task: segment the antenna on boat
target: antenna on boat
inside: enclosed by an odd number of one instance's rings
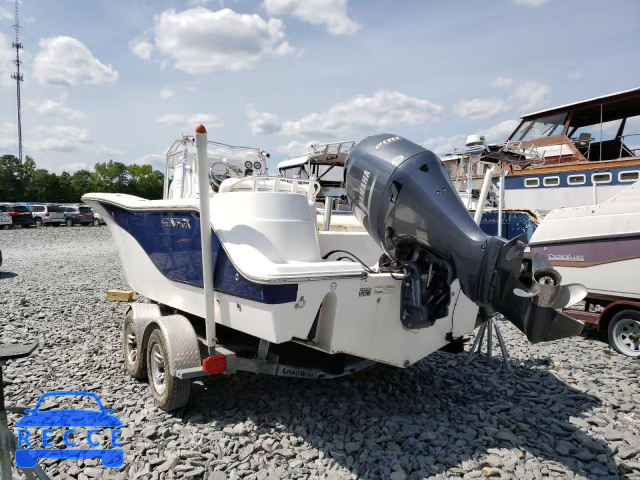
[[[21,100],[20,85],[23,80],[23,75],[20,70],[21,63],[20,56],[20,51],[23,47],[19,39],[19,32],[21,27],[19,21],[19,0],[15,0],[15,23],[13,26],[15,30],[15,42],[12,43],[12,48],[15,48],[16,52],[16,56],[14,62],[16,66],[16,72],[10,75],[12,79],[16,80],[17,113],[18,117],[18,157],[21,164],[23,159],[22,146],[22,136],[21,113]]]

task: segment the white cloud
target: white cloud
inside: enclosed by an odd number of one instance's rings
[[[144,60],[150,60],[152,52],[154,48],[152,44],[145,40],[137,38],[130,41],[128,45],[131,52],[138,57]]]
[[[145,155],[138,161],[135,163],[142,164],[148,164],[152,165],[154,169],[158,169],[164,172],[165,161],[166,163],[166,157],[165,155],[153,153],[154,154],[149,154]]]
[[[515,4],[525,5],[534,7],[538,7],[543,5],[549,2],[551,0],[513,0]]]
[[[180,128],[187,130],[194,130],[198,124],[203,124],[208,129],[221,127],[223,124],[217,116],[208,114],[163,114],[156,119],[157,123]]]
[[[76,162],[72,163],[68,163],[60,166],[60,171],[75,172],[81,170],[91,170],[91,166],[88,163],[84,162]]]
[[[7,9],[0,7],[0,20],[12,20],[13,18],[13,14],[10,13]]]
[[[464,100],[460,101],[454,105],[453,110],[458,116],[475,120],[489,118],[498,114],[506,111],[512,108],[504,101],[497,98],[475,98],[470,100]]]
[[[59,102],[54,100],[49,99],[42,101],[29,101],[28,106],[34,110],[37,114],[45,116],[63,116],[72,119],[80,119],[84,118],[84,113],[78,110],[65,106],[63,102]]]
[[[360,129],[376,129],[399,125],[416,125],[438,121],[443,108],[426,100],[411,97],[395,91],[380,90],[371,96],[359,96],[343,103],[335,104],[323,113],[311,113],[296,121],[285,121],[280,132],[285,135],[320,136],[328,136],[337,135],[342,137],[344,133]]]
[[[171,89],[167,87],[163,87],[160,91],[159,93],[161,98],[163,99],[167,99],[173,97],[175,94],[175,92]]]
[[[287,144],[279,146],[277,149],[278,152],[285,154],[290,157],[304,153],[311,150],[311,144],[317,144],[318,142],[313,141],[303,142],[295,140]]]
[[[347,16],[347,0],[265,0],[264,5],[269,14],[274,15],[280,15],[285,14],[292,15],[301,20],[316,25],[325,25],[328,32],[333,35],[353,35],[362,27]]]
[[[10,85],[15,83],[11,78],[11,74],[14,70],[14,66],[13,61],[15,53],[11,48],[11,41],[0,32],[0,85]]]
[[[285,40],[284,28],[281,20],[272,18],[266,21],[257,14],[241,14],[229,9],[213,11],[203,7],[198,7],[178,13],[172,9],[162,12],[155,24],[155,46],[157,50],[173,61],[174,68],[194,75],[224,69],[236,71],[252,67],[267,57],[290,54],[293,50]]]
[[[583,79],[584,74],[583,72],[578,70],[574,70],[566,73],[566,77],[571,80],[580,80],[582,77]]]
[[[25,141],[25,148],[31,151],[44,152],[72,152],[80,150],[82,146],[91,143],[91,135],[89,130],[85,128],[70,126],[59,126],[38,126],[33,129],[33,140]]]
[[[507,87],[512,85],[514,80],[508,77],[501,76],[497,76],[490,84],[491,86],[496,87]]]
[[[506,120],[499,123],[490,127],[481,130],[481,134],[485,136],[487,143],[496,142],[501,142],[506,141],[507,137],[513,132],[520,122],[511,118],[510,120]]]
[[[254,106],[250,104],[247,109],[247,116],[250,121],[250,126],[252,134],[269,134],[278,132],[281,127],[281,121],[276,115],[266,112],[259,112],[255,110]]]
[[[529,109],[543,101],[547,94],[552,90],[547,86],[534,81],[528,81],[515,89],[515,90],[509,98],[509,101],[517,108],[524,110]]]
[[[114,83],[118,78],[118,72],[114,70],[112,66],[104,64],[94,57],[90,50],[81,42],[73,37],[59,36],[40,40],[39,44],[41,49],[36,56],[33,63],[34,75],[40,83],[47,83],[56,85],[71,86],[82,84],[101,84]]]
[[[464,147],[467,135],[462,134],[458,134],[450,137],[441,136],[427,139],[422,144],[422,146],[438,154],[443,154],[452,153],[455,148]]]

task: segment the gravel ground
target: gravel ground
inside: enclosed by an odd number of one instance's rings
[[[154,407],[147,386],[128,377],[122,367],[121,326],[127,304],[105,302],[106,289],[127,288],[107,227],[76,227],[0,231],[0,247],[5,257],[0,276],[0,325],[2,342],[38,340],[41,348],[28,359],[11,362],[5,371],[8,404],[32,407],[44,391],[76,389],[95,392],[123,423],[124,467],[106,470],[96,461],[44,460],[39,463],[54,478],[206,478],[210,479],[341,478],[521,478],[640,478],[640,421],[638,361],[615,354],[604,342],[594,338],[576,338],[533,347],[509,324],[501,324],[513,364],[513,373],[502,372],[498,362],[488,365],[481,361],[465,367],[463,355],[437,353],[405,371],[382,366],[347,379],[311,381],[244,374],[195,382],[190,406],[170,415]],[[19,417],[13,414],[8,417],[12,428]]]

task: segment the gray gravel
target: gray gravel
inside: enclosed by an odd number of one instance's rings
[[[498,362],[488,365],[481,361],[464,368],[464,356],[437,353],[405,371],[381,366],[348,379],[309,381],[242,374],[196,382],[189,407],[170,415],[154,407],[146,384],[131,380],[123,370],[120,327],[127,304],[105,302],[106,289],[127,287],[107,227],[0,231],[0,244],[5,260],[0,277],[0,324],[2,342],[38,340],[41,348],[30,359],[11,362],[6,370],[8,403],[31,407],[44,391],[77,389],[96,392],[108,408],[114,408],[124,427],[125,464],[121,469],[105,470],[96,460],[39,462],[53,478],[205,478],[209,479],[344,478],[521,478],[640,478],[640,422],[638,361],[615,354],[606,344],[594,338],[577,338],[532,347],[516,329],[501,323],[514,368],[511,374],[501,371]],[[9,420],[12,426],[19,417],[11,413]]]

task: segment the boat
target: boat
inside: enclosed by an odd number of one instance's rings
[[[348,204],[344,182],[345,164],[348,154],[355,144],[355,141],[340,141],[330,143],[310,145],[310,149],[278,163],[277,168],[280,175],[287,178],[313,180],[319,184],[319,190],[316,196],[316,211],[318,227],[324,230],[364,232],[364,228],[356,219]]]
[[[115,193],[87,193],[81,199],[106,219],[130,287],[152,303],[133,303],[123,323],[125,368],[133,378],[149,378],[153,398],[159,407],[169,411],[187,404],[191,378],[216,374],[232,374],[240,370],[303,378],[327,378],[349,374],[377,362],[406,368],[439,349],[462,341],[464,335],[495,313],[502,313],[534,343],[579,335],[584,324],[561,313],[560,309],[587,293],[580,284],[564,285],[554,282],[552,266],[533,271],[529,284],[519,281],[525,244],[487,235],[479,229],[459,199],[437,156],[407,139],[391,134],[373,135],[350,148],[344,168],[346,198],[364,232],[318,230],[316,199],[322,187],[317,180],[267,175],[266,152],[258,148],[239,147],[208,141],[205,127],[199,125],[194,133],[177,140],[167,153],[164,199],[152,200]]]
[[[640,179],[640,92],[640,87],[544,110],[525,115],[504,144],[489,146],[489,152],[481,158],[484,164],[496,163],[505,173],[504,207],[510,209],[522,209],[535,210],[542,213],[553,209],[594,204],[607,200]]]
[[[575,314],[575,306],[570,312],[573,316],[589,323],[596,323],[600,329],[608,333],[612,347],[623,354],[640,357],[640,279],[637,274],[640,267],[640,180],[606,200],[596,205],[563,208],[549,212],[531,238],[529,247],[532,255],[543,256],[561,276],[564,281],[578,281],[586,287],[588,292],[580,314]]]

